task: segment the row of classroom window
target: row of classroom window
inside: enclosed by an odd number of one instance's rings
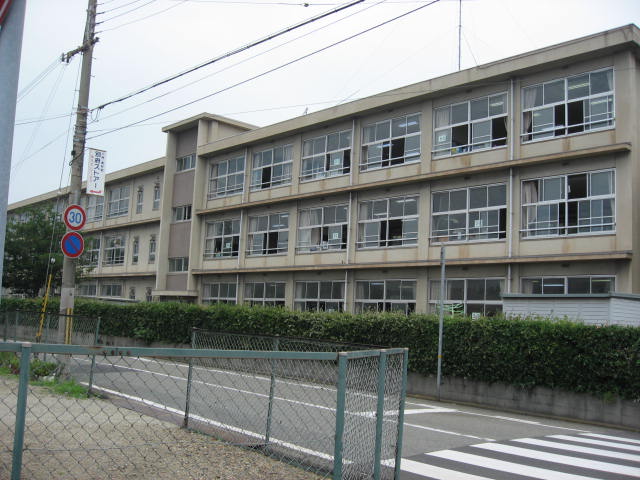
[[[522,231],[523,238],[572,235],[587,233],[612,232],[615,227],[615,171],[611,169],[522,181]],[[435,192],[432,197],[431,241],[435,243],[483,240],[497,240],[506,238],[507,226],[507,186],[502,183]],[[357,241],[357,248],[381,248],[416,245],[418,241],[419,195],[406,195],[359,202]],[[340,204],[299,210],[296,252],[301,253],[347,249],[349,204]],[[269,255],[287,253],[289,246],[289,212],[281,212],[249,217],[246,255]],[[238,257],[240,248],[241,222],[239,217],[206,222],[204,252],[204,259]],[[117,233],[106,236],[102,261],[106,265],[121,265],[125,263],[125,235]],[[101,237],[93,237],[87,241],[87,255],[90,264],[97,265],[99,261]],[[191,206],[174,207],[174,221],[190,220]],[[133,238],[132,264],[138,263],[140,246],[138,237]],[[149,244],[149,264],[155,261],[156,237],[152,234]],[[177,270],[170,264],[170,271],[185,271],[188,267],[184,257],[180,257]]]
[[[525,142],[592,131],[614,126],[613,69],[609,68],[522,88],[522,127],[521,140]],[[499,93],[434,109],[433,149],[431,154],[435,158],[506,146],[508,125],[507,93]],[[365,125],[362,132],[362,157],[360,163],[361,172],[421,161],[421,114],[413,113]],[[352,130],[343,130],[304,140],[302,146],[300,181],[307,181],[350,174],[352,166]],[[290,184],[292,180],[293,144],[285,144],[254,152],[249,188],[254,191]],[[243,193],[246,161],[244,153],[213,162],[210,169],[208,199]],[[195,168],[195,153],[177,159],[177,171]]]
[[[449,311],[467,315],[478,314],[491,316],[502,310],[502,292],[504,285],[504,278],[479,278],[475,279],[447,279],[445,302]],[[397,311],[410,314],[416,310],[416,281],[408,279],[356,281],[354,310],[358,313],[368,311]],[[572,277],[531,277],[521,279],[522,292],[526,294],[588,294],[609,293],[615,289],[615,276],[576,276]],[[294,309],[308,311],[345,311],[345,281],[296,281],[295,286]],[[246,282],[244,286],[244,303],[252,305],[286,306],[286,282]],[[202,299],[204,303],[238,303],[237,284],[228,282],[203,283]],[[105,297],[122,297],[123,285],[118,283],[101,284],[100,294]],[[430,310],[434,310],[440,295],[440,281],[431,281],[429,287],[429,300]],[[87,283],[80,286],[78,294],[84,296],[96,296],[98,291],[97,283]],[[129,299],[135,300],[135,287],[129,287]],[[146,301],[151,301],[151,288],[146,287]]]

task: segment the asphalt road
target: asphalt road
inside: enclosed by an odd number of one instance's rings
[[[558,420],[418,399],[409,397],[406,404],[402,458],[402,480],[442,479],[447,480],[519,479],[580,480],[594,479],[623,480],[640,477],[640,433]],[[194,368],[189,403],[189,421],[203,430],[210,429],[218,435],[225,433],[231,442],[263,444],[268,432],[270,443],[322,463],[330,460],[333,450],[336,389],[307,382],[278,380],[273,394],[274,400],[268,426],[270,376],[255,376],[222,368]],[[115,400],[128,402],[129,407],[163,411],[177,423],[182,421],[186,407],[187,365],[143,358],[97,359],[93,385]],[[88,381],[88,358],[74,358],[71,369],[80,381]],[[371,411],[348,411],[373,425],[375,418]],[[370,398],[361,395],[364,405],[373,405]]]

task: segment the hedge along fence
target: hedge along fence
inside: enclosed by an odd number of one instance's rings
[[[488,318],[473,320],[466,318],[446,318],[444,328],[443,375],[490,383],[499,382],[526,388],[538,386],[640,401],[640,328],[615,326],[598,327],[567,321]],[[137,338],[149,342],[189,343],[192,327],[228,332],[306,337],[350,343],[357,343],[409,348],[409,370],[425,375],[435,375],[437,366],[438,320],[435,315],[367,314],[353,315],[345,313],[311,312],[298,312],[280,308],[254,307],[219,304],[208,306],[178,303],[142,303],[122,305],[76,299],[75,314],[101,317],[101,334]],[[0,310],[37,310],[41,304],[38,300],[2,299]],[[47,309],[54,313],[58,311],[58,301],[52,301]]]

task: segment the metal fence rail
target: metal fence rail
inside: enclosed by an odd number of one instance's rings
[[[55,314],[47,312],[21,311],[0,311],[0,335],[3,341],[25,341],[43,343],[65,343],[65,333],[68,338],[68,343],[78,345],[93,345],[97,343],[100,329],[100,317],[90,317],[78,315]],[[58,328],[59,323],[64,325],[64,319],[70,328],[68,332],[61,332]]]
[[[228,444],[252,447],[239,455],[258,455],[247,463],[253,465],[280,460],[258,470],[273,478],[393,479],[399,477],[407,356],[406,349],[328,352],[88,347],[69,345],[0,343],[0,358],[20,364],[19,378],[0,374],[0,478],[28,479],[145,478],[212,478],[226,466],[220,464],[219,448],[232,448]],[[30,379],[29,370],[36,371],[34,358],[45,353],[63,369],[65,377],[95,394],[74,398],[50,391]],[[250,471],[236,478],[250,478]]]

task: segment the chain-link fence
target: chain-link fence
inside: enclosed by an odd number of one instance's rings
[[[0,315],[0,331],[3,341],[25,341],[43,343],[64,343],[80,345],[93,345],[97,343],[100,327],[100,318],[77,315],[70,315],[55,313],[28,311],[2,311]]]
[[[399,478],[407,355],[406,349],[329,352],[87,347],[69,345],[21,344],[0,342],[0,365],[12,364],[20,376],[0,375],[0,478],[57,479],[193,478],[382,479]],[[36,356],[46,352],[58,373],[57,379],[46,377],[51,373]],[[75,390],[77,398],[62,392]],[[45,382],[32,379],[44,375]]]

